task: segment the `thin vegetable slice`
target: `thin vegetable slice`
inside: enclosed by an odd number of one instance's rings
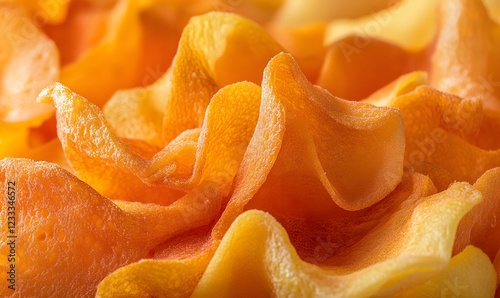
[[[328,48],[322,70],[317,83],[335,95],[350,100],[360,100],[367,97],[403,74],[419,70],[424,70],[428,59],[428,51],[425,49],[418,51],[409,51],[379,39],[356,35],[346,37],[332,44]]]
[[[23,123],[28,127],[35,127],[40,125],[52,115],[54,110],[50,105],[37,103],[36,96],[44,87],[56,81],[59,75],[58,51],[54,43],[39,30],[25,11],[19,7],[8,4],[0,3],[0,77],[1,81],[0,88],[0,121],[10,123]]]
[[[462,252],[452,258],[447,266],[438,274],[422,284],[397,294],[393,297],[465,297],[492,297],[495,295],[496,283],[496,272],[487,256],[479,249],[473,246],[467,246]]]
[[[147,168],[148,162],[140,156],[134,153],[129,145],[114,135],[108,127],[102,114],[98,107],[92,104],[82,97],[74,93],[66,87],[58,83],[40,93],[40,101],[53,102],[57,109],[58,135],[63,147],[64,154],[79,178],[86,182],[103,195],[110,198],[131,201],[153,202],[161,204],[168,204],[179,198],[183,194],[165,186],[150,187],[141,181],[139,177]]]
[[[272,216],[260,211],[253,210],[245,212],[235,221],[225,236],[193,294],[194,297],[204,297],[216,295],[220,297],[231,297],[248,293],[258,296],[267,295],[285,296],[350,297],[369,297],[373,295],[390,295],[404,288],[433,276],[446,266],[450,260],[456,226],[463,215],[482,199],[479,192],[466,183],[457,183],[444,192],[425,198],[418,203],[410,217],[402,217],[397,213],[391,214],[391,219],[370,234],[371,241],[378,242],[377,234],[381,236],[392,231],[389,227],[403,225],[401,238],[391,238],[400,240],[393,247],[393,251],[385,251],[382,244],[375,251],[372,246],[359,244],[365,259],[373,259],[373,264],[360,268],[354,264],[359,260],[361,251],[352,247],[351,254],[338,256],[346,264],[321,268],[301,261],[290,242],[285,231]],[[399,220],[408,221],[404,223]]]
[[[330,243],[329,237],[311,250],[332,254],[335,264],[326,265],[325,259],[316,259],[320,267],[301,261],[284,230],[271,215],[255,210],[247,211],[234,221],[220,243],[217,236],[212,231],[212,239],[203,237],[193,242],[177,239],[181,245],[170,243],[174,250],[194,250],[192,255],[164,254],[165,260],[147,260],[128,265],[111,274],[99,285],[98,297],[126,297],[132,293],[138,297],[152,295],[184,297],[191,294],[191,286],[198,283],[194,295],[210,296],[215,293],[219,296],[233,296],[238,293],[249,293],[281,296],[293,294],[312,295],[366,297],[375,294],[386,295],[394,293],[432,277],[445,267],[450,258],[456,227],[464,214],[482,199],[479,192],[466,183],[457,183],[444,192],[434,195],[432,182],[424,176],[417,175],[405,182],[405,186],[381,206],[368,210],[360,220],[351,222],[338,220],[352,226],[344,231],[360,237],[353,244],[348,236],[343,243]],[[303,232],[315,234],[318,227],[303,225]],[[329,249],[345,246],[338,254]],[[365,237],[357,232],[369,230]],[[387,274],[373,274],[382,271]],[[124,283],[126,287],[116,287]],[[203,276],[198,284],[201,272]],[[210,264],[204,269],[210,259]]]
[[[119,136],[140,139],[156,145],[164,146],[184,130],[201,127],[210,98],[223,86],[245,80],[260,84],[263,69],[268,60],[283,49],[269,35],[266,31],[255,24],[238,16],[227,13],[214,12],[191,19],[184,29],[174,61],[168,71],[153,84],[148,87],[122,91],[116,94],[103,109],[106,117]],[[210,28],[217,28],[215,35],[207,33]],[[123,115],[130,115],[129,119],[124,119]],[[247,57],[243,61],[239,57]]]
[[[358,45],[360,49],[364,48],[366,44],[370,42],[368,38],[377,38],[397,45],[408,50],[419,51],[426,47],[432,40],[435,34],[437,25],[436,10],[438,1],[432,0],[419,1],[417,0],[402,0],[400,1],[390,1],[391,6],[386,9],[373,14],[354,19],[343,19],[332,21],[329,25],[325,34],[325,45],[330,45],[348,36],[355,35],[359,36],[359,41]]]
[[[163,123],[163,139],[166,144],[184,130],[202,126],[206,107],[217,90],[226,85],[245,80],[260,84],[262,77],[262,71],[270,58],[282,50],[280,46],[271,38],[265,30],[251,22],[233,14],[212,12],[202,16],[192,18],[190,22],[184,29],[179,45],[178,51],[172,65],[172,77]]]
[[[279,54],[270,61],[266,69],[263,84],[263,96],[275,102],[274,110],[284,107],[284,121],[286,128],[282,141],[280,150],[273,167],[261,192],[261,196],[257,200],[273,202],[280,201],[279,206],[291,206],[306,213],[317,207],[317,211],[328,209],[325,199],[330,196],[337,205],[346,210],[358,210],[369,206],[379,201],[394,189],[401,179],[403,168],[404,136],[401,116],[396,110],[385,108],[377,108],[367,104],[352,102],[336,98],[320,87],[311,85],[304,77],[292,57],[287,54]],[[300,197],[307,197],[315,201],[300,201]]]
[[[405,123],[406,146],[405,157],[405,166],[427,174],[441,172],[448,172],[444,176],[449,176],[452,181],[467,181],[472,184],[487,170],[500,166],[500,148],[487,147],[487,148],[478,147],[475,143],[476,136],[483,134],[487,131],[494,132],[500,128],[491,127],[491,123],[497,123],[496,114],[483,112],[482,101],[477,98],[460,98],[451,94],[441,92],[427,86],[419,86],[414,90],[392,99],[387,105],[399,109],[403,116]],[[430,166],[436,169],[429,172]],[[437,179],[436,184],[442,185]],[[448,185],[443,185],[445,189]]]
[[[170,204],[182,195],[176,189],[188,191],[203,178],[219,184],[228,192],[254,129],[257,121],[260,99],[260,88],[254,84],[242,82],[222,88],[214,97],[206,113],[206,118],[201,130],[186,131],[160,151],[149,157],[134,153],[133,148],[115,135],[97,107],[59,83],[45,90],[40,97],[40,101],[53,102],[57,107],[58,133],[66,156],[78,176],[104,195],[114,199],[131,201],[154,202],[161,204]],[[229,152],[222,156],[218,152]]]
[[[125,0],[119,0],[112,10],[107,20],[107,28],[101,40],[87,51],[83,53],[82,57],[72,63],[65,66],[61,71],[61,82],[77,92],[90,99],[99,106],[103,105],[117,89],[131,87],[135,86],[142,78],[136,77],[140,70],[140,56],[141,28],[139,23],[138,10],[138,4],[133,1]],[[118,77],[115,75],[119,73]]]
[[[500,78],[500,27],[491,20],[481,0],[463,0],[459,1],[447,0],[440,3],[440,26],[438,36],[433,54],[430,75],[431,84],[440,90],[458,95],[465,98],[476,97],[482,100],[486,108],[500,109],[500,89],[497,83]]]
[[[230,187],[243,159],[258,120],[261,100],[261,87],[249,82],[240,82],[223,87],[213,96],[207,108],[199,138],[195,157],[196,161],[192,169],[192,176],[185,180],[180,179],[178,183],[187,187],[203,178],[220,184],[225,195],[229,195]],[[163,171],[167,168],[163,153],[159,152],[153,160],[148,173],[147,182],[167,182],[176,176],[168,178],[168,172]]]
[[[14,232],[17,236],[16,241],[16,295],[24,297],[41,297],[75,295],[79,297],[93,297],[98,282],[115,269],[148,256],[150,250],[166,239],[191,228],[206,225],[220,208],[221,196],[214,197],[201,208],[196,208],[195,202],[206,200],[206,196],[200,191],[195,191],[168,207],[162,207],[158,205],[120,202],[121,209],[111,201],[101,196],[86,184],[68,172],[53,164],[22,159],[2,159],[0,163],[0,179],[2,183],[2,190],[7,194],[7,186],[11,187],[10,192],[15,192],[16,224]],[[5,240],[11,232],[7,230],[7,200],[3,200],[1,210],[2,236]],[[7,272],[9,267],[7,256],[10,247],[2,245],[0,266],[3,272]],[[2,286],[0,293],[4,296],[10,295],[12,290]],[[204,182],[199,185],[202,190],[205,186]]]

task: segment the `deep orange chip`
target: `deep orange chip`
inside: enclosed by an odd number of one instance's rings
[[[426,69],[425,64],[428,59],[426,50],[414,51],[409,51],[381,40],[371,38],[364,36],[349,36],[329,46],[323,65],[321,74],[317,83],[329,91],[336,96],[351,100],[360,100],[366,98],[376,91],[403,74],[413,71]]]

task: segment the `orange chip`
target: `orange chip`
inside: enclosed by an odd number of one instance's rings
[[[201,127],[206,109],[211,97],[222,87],[235,82],[248,80],[260,84],[262,77],[262,70],[269,59],[282,49],[262,28],[251,22],[233,14],[213,12],[202,16],[194,17],[184,29],[177,53],[170,69],[154,84],[145,88],[140,88],[118,92],[103,109],[106,117],[119,136],[140,139],[155,145],[164,146],[184,130]],[[207,28],[217,28],[222,30],[214,30],[215,34],[207,34]],[[247,57],[243,61],[239,57]]]
[[[234,190],[223,214],[213,230],[210,226],[199,235],[187,236],[165,244],[157,252],[157,256],[166,260],[150,261],[143,261],[121,268],[103,280],[98,291],[99,297],[117,297],[129,295],[147,295],[144,293],[162,293],[169,296],[175,292],[188,293],[193,290],[187,286],[196,284],[219,242],[235,218],[242,213],[249,200],[264,182],[269,172],[273,170],[274,160],[282,154],[286,144],[290,149],[298,147],[283,142],[287,132],[297,128],[298,115],[290,120],[284,116],[287,111],[299,113],[283,95],[284,89],[271,89],[281,87],[280,82],[291,81],[289,76],[293,74],[298,78],[297,85],[311,88],[310,92],[319,92],[313,98],[317,101],[308,103],[305,99],[297,102],[304,108],[310,109],[309,115],[320,117],[325,113],[320,104],[336,104],[335,108],[346,112],[351,107],[364,108],[371,111],[373,117],[365,119],[358,115],[351,115],[352,119],[369,122],[383,119],[395,127],[386,125],[394,130],[395,134],[401,133],[400,116],[393,110],[384,108],[379,109],[363,104],[347,102],[332,97],[319,89],[306,84],[293,60],[287,54],[280,54],[271,61],[265,73],[263,96],[258,120],[235,181]],[[240,84],[234,84],[222,89],[214,96],[207,112],[207,116],[226,106],[215,106],[217,96],[231,87],[237,92],[244,90]],[[427,194],[433,191],[432,184],[422,183],[423,192]],[[293,198],[298,202],[302,201],[307,204],[307,197],[298,195]],[[383,181],[389,183],[392,177],[397,184],[401,176],[394,175]],[[286,197],[281,194],[278,198],[289,208],[295,207],[285,202]],[[338,118],[337,121],[347,126],[349,118]],[[307,187],[308,180],[304,179],[297,185]],[[115,287],[122,284],[126,280],[126,287]],[[378,111],[387,113],[382,115],[374,114]],[[228,106],[229,111],[239,111]],[[327,192],[328,202],[333,203]],[[357,123],[357,128],[361,130],[361,123]],[[284,171],[278,167],[276,171]],[[186,250],[192,252],[185,255]],[[285,123],[288,127],[285,133]],[[399,170],[396,166],[395,174]],[[188,271],[192,276],[186,275]],[[209,117],[204,121],[210,121]]]
[[[182,193],[164,185],[150,186],[141,181],[140,177],[145,175],[149,162],[143,156],[135,154],[141,151],[134,153],[131,147],[134,143],[127,143],[114,135],[107,125],[102,113],[97,106],[93,105],[82,97],[72,92],[66,87],[58,83],[42,92],[39,101],[53,102],[57,109],[58,135],[63,147],[64,154],[79,178],[86,182],[103,195],[110,198],[131,201],[152,202],[164,205],[171,203],[180,197]],[[188,140],[173,144],[172,147],[182,146],[178,150],[189,150],[190,142],[194,138],[190,136]],[[169,147],[164,150],[174,150]]]
[[[145,88],[137,88],[126,90],[117,91],[112,98],[107,102],[103,108],[104,115],[110,126],[119,137],[140,140],[159,147],[162,147],[164,143],[162,139],[162,126],[164,110],[165,110],[167,97],[165,95],[168,91],[170,83],[170,72],[154,84]]]
[[[476,140],[478,144],[489,138],[483,135],[496,132],[500,127],[491,127],[498,122],[497,113],[483,113],[482,102],[476,98],[470,98],[462,99],[456,96],[438,91],[427,86],[419,86],[414,90],[401,95],[388,102],[387,106],[398,108],[402,113],[405,123],[406,146],[405,157],[406,166],[420,171],[424,168],[428,168],[429,163],[448,172],[452,180],[473,183],[487,170],[500,166],[500,147],[478,147],[475,140],[477,135],[484,136]]]
[[[3,1],[14,3],[21,5],[26,8],[29,13],[33,19],[37,20],[40,26],[46,25],[46,23],[52,24],[56,24],[62,22],[66,17],[68,12],[68,8],[71,0],[44,1],[18,0],[5,0]]]
[[[401,179],[404,148],[402,118],[395,109],[377,108],[367,104],[346,101],[333,96],[323,89],[312,85],[305,79],[292,57],[287,54],[279,54],[270,61],[265,71],[263,86],[263,107],[261,111],[262,122],[271,117],[270,123],[279,123],[282,128],[275,124],[266,131],[260,131],[257,124],[255,144],[251,143],[252,156],[247,152],[249,159],[243,163],[240,173],[247,170],[246,162],[252,165],[268,151],[268,145],[262,142],[257,133],[282,138],[279,142],[280,151],[273,153],[274,157],[268,164],[274,164],[265,184],[253,200],[266,206],[263,210],[270,210],[274,201],[287,210],[299,214],[325,213],[335,207],[331,203],[331,198],[340,207],[349,210],[358,210],[369,206],[379,201],[394,189]],[[280,131],[285,128],[284,135],[280,137]],[[370,148],[369,152],[362,148]]]
[[[228,192],[254,129],[257,121],[260,102],[260,88],[253,83],[243,82],[222,88],[213,98],[206,112],[205,121],[201,130],[186,131],[171,142],[161,151],[154,155],[136,154],[133,150],[134,142],[126,142],[115,135],[108,125],[99,109],[64,86],[57,84],[45,90],[40,97],[40,101],[53,102],[57,108],[58,132],[66,156],[78,177],[88,183],[102,194],[110,198],[130,201],[153,202],[160,204],[168,204],[174,202],[182,194],[172,188],[188,190],[202,179],[207,179],[221,185],[221,188]],[[229,152],[221,156],[219,152]]]
[[[432,181],[420,175],[416,175],[404,182],[404,193],[396,192],[393,197],[370,209],[357,221],[349,223],[342,219],[334,220],[329,233],[341,235],[339,227],[350,235],[358,235],[357,240],[334,243],[332,239],[321,240],[309,250],[319,259],[320,267],[302,261],[289,240],[286,232],[272,216],[261,211],[251,210],[244,213],[235,220],[221,241],[197,248],[200,254],[179,260],[146,260],[125,266],[105,278],[98,288],[98,297],[146,296],[150,295],[169,296],[179,293],[184,296],[191,295],[190,285],[197,284],[192,295],[196,297],[209,297],[213,296],[230,297],[240,294],[288,296],[299,292],[305,295],[327,296],[335,293],[340,296],[363,297],[378,294],[387,296],[432,277],[447,265],[450,260],[456,226],[463,215],[482,199],[479,192],[466,183],[457,183],[444,192],[429,196],[433,191]],[[493,279],[490,271],[485,284],[491,288]],[[317,233],[314,226],[303,226],[308,232]],[[197,281],[200,270],[205,272],[198,283]],[[206,270],[207,255],[211,259]],[[331,256],[330,265],[323,264]],[[212,258],[213,247],[218,247]]]
[[[185,180],[178,181],[179,185],[184,185],[188,187],[201,179],[206,179],[220,184],[224,194],[228,195],[232,184],[253,134],[259,115],[261,91],[260,87],[250,82],[240,82],[223,87],[213,96],[206,111],[198,142],[196,154],[196,161],[192,169],[192,176]],[[176,176],[170,177],[164,169],[168,169],[167,164],[162,152],[159,152],[152,162],[147,181],[152,182],[167,182]]]
[[[491,21],[481,0],[460,0],[458,5],[456,0],[446,0],[440,2],[440,25],[437,42],[433,52],[430,76],[431,84],[440,90],[458,95],[465,98],[470,97],[479,97],[483,102],[485,107],[499,109],[500,105],[500,63],[500,27]]]
[[[129,297],[147,297],[151,295],[162,295],[170,297],[189,297],[198,283],[214,252],[212,247],[209,247],[206,252],[197,256],[186,259],[175,259],[163,260],[145,259],[121,268],[117,270],[105,278],[99,285],[97,290],[96,297],[102,298]],[[184,246],[179,249],[186,249]]]
[[[53,114],[53,109],[50,105],[37,103],[36,96],[44,87],[56,81],[59,75],[58,53],[54,43],[39,30],[28,15],[21,8],[7,4],[0,4],[0,76],[2,83],[0,90],[0,122],[23,123],[27,127],[39,126]]]
[[[312,250],[332,257],[330,265],[318,267],[304,262],[298,256],[285,231],[271,215],[255,210],[250,210],[238,217],[227,232],[194,292],[192,297],[232,297],[249,293],[257,297],[271,295],[282,297],[287,297],[298,293],[302,296],[313,296],[326,297],[333,295],[348,297],[391,296],[399,291],[433,276],[446,266],[451,256],[455,230],[461,217],[481,199],[480,193],[466,183],[457,183],[444,192],[423,198],[416,194],[407,198],[400,206],[394,201],[390,202],[397,209],[389,211],[384,219],[373,217],[374,208],[358,221],[359,228],[367,224],[373,224],[374,228],[365,236],[351,242],[347,238],[337,244],[335,237],[320,240]],[[494,287],[494,271],[489,269],[485,283],[491,291]],[[431,182],[420,176],[414,180],[417,189]],[[347,225],[346,235],[356,235],[356,230]],[[332,225],[329,233],[338,234],[339,225]],[[315,228],[311,227],[305,231],[313,232]],[[479,286],[472,284],[468,286],[474,287]]]
[[[424,70],[428,54],[425,49],[420,51],[409,51],[381,40],[374,39],[364,36],[349,36],[329,46],[318,83],[318,84],[337,96],[351,100],[360,100],[367,97],[371,94],[403,74],[413,71],[420,70]]]
[[[189,24],[185,27],[179,44],[179,48],[172,65],[172,77],[163,123],[163,138],[165,143],[169,142],[184,130],[198,127],[202,124],[206,108],[211,98],[220,87],[233,83],[245,80],[260,84],[262,77],[262,71],[270,58],[281,51],[281,47],[274,41],[264,29],[249,21],[233,14],[212,12],[202,16],[192,18]]]
[[[101,196],[82,181],[55,165],[44,162],[35,162],[23,159],[2,159],[0,163],[0,179],[5,186],[9,185],[15,188],[16,224],[16,294],[25,297],[65,296],[69,293],[79,297],[88,297],[94,294],[97,283],[113,270],[147,256],[156,245],[180,232],[199,226],[206,225],[220,208],[220,196],[215,185],[203,182],[191,193],[170,206],[166,207],[150,204],[119,202],[120,209],[111,201]],[[7,240],[7,206],[3,204],[1,209],[2,237]],[[215,195],[208,200],[202,190],[207,187],[212,187]],[[0,261],[1,270],[7,273],[9,264],[6,257]],[[10,294],[10,289],[2,286],[0,293],[4,296]],[[7,255],[9,247],[2,244],[2,256]],[[57,279],[56,285],[52,281]]]
[[[103,105],[117,89],[135,86],[142,78],[138,76],[141,59],[139,58],[141,53],[140,45],[141,39],[141,28],[139,23],[138,8],[134,1],[120,0],[106,16],[106,23],[104,32],[100,33],[101,39],[86,51],[84,51],[78,59],[62,68],[60,81],[82,95],[90,99],[99,106]]]
[[[500,281],[500,241],[494,237],[500,231],[496,221],[500,211],[500,91],[496,82],[500,77],[500,26],[491,21],[499,16],[490,0],[490,17],[481,0],[402,0],[395,4],[374,0],[359,7],[351,3],[335,4],[314,0],[315,6],[302,0],[250,0],[244,3],[204,0],[190,2],[157,0],[63,1],[55,8],[49,3],[29,3],[24,0],[4,0],[0,7],[0,73],[5,86],[0,89],[0,159],[0,180],[11,193],[15,186],[16,226],[10,228],[9,199],[0,210],[3,239],[16,231],[16,287],[18,296],[175,297],[291,296],[348,297],[492,296]],[[330,21],[341,13],[357,17],[370,6],[381,10],[359,19]],[[8,245],[1,246],[0,271],[9,271]],[[37,27],[36,13],[51,13],[43,29],[49,38]],[[229,11],[234,11],[268,24],[267,30]],[[56,162],[60,165],[15,158],[19,156]],[[408,21],[413,17],[426,20],[422,26]],[[62,65],[60,83],[54,83],[59,77],[58,49]],[[344,6],[342,13],[325,7]],[[13,294],[4,286],[1,297]],[[226,11],[194,16],[215,9]],[[436,11],[441,23],[433,22]]]

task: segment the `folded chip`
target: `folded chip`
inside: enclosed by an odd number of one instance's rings
[[[78,177],[109,198],[130,201],[151,202],[167,205],[178,199],[183,192],[188,191],[203,179],[207,179],[217,184],[228,193],[237,170],[257,122],[260,100],[260,87],[246,81],[227,86],[214,95],[206,112],[206,117],[201,130],[189,130],[180,135],[163,149],[148,156],[135,149],[135,142],[128,142],[116,136],[110,128],[100,110],[94,105],[62,85],[57,84],[45,90],[39,100],[54,103],[57,109],[58,133],[65,155]],[[228,154],[220,155],[221,151]]]
[[[221,88],[229,84],[241,81],[249,81],[260,84],[264,67],[270,58],[282,50],[266,31],[252,22],[232,14],[214,12],[193,18],[184,29],[179,44],[178,50],[171,67],[155,84],[143,89],[126,90],[116,94],[104,108],[106,117],[119,136],[139,139],[163,146],[186,129],[198,128],[202,125],[206,108],[212,96]],[[131,116],[126,119],[122,118],[124,114]],[[240,57],[247,57],[243,61]]]
[[[405,161],[406,167],[414,169],[428,175],[447,176],[449,181],[467,181],[472,184],[486,171],[500,166],[500,147],[492,136],[498,133],[500,127],[491,123],[499,123],[498,112],[484,112],[482,101],[478,98],[461,98],[452,94],[444,93],[427,86],[417,86],[414,90],[392,98],[385,106],[397,108],[401,113],[405,122],[405,136],[406,140]],[[445,182],[440,183],[440,178],[434,181],[441,189],[448,187]],[[436,173],[440,171],[443,175]]]
[[[445,269],[450,259],[456,226],[464,214],[482,199],[480,193],[466,183],[456,183],[444,192],[432,195],[433,187],[429,179],[418,175],[406,182],[406,194],[397,193],[378,208],[372,209],[353,226],[348,225],[344,227],[350,234],[359,236],[358,241],[336,243],[329,237],[320,240],[312,250],[322,252],[315,257],[320,266],[301,260],[283,227],[270,215],[262,211],[250,210],[240,215],[232,224],[222,239],[197,248],[199,254],[180,260],[171,259],[142,261],[123,267],[105,278],[99,286],[97,297],[145,296],[154,294],[162,296],[176,295],[185,296],[191,294],[187,286],[197,284],[192,295],[204,297],[215,295],[229,297],[240,294],[288,296],[298,293],[302,295],[329,296],[369,297],[373,295],[390,295],[430,279]],[[484,259],[484,254],[476,252],[490,270],[476,272],[484,277],[485,293],[491,292],[495,287],[495,273],[490,262]],[[334,263],[324,265],[325,258],[321,254],[331,255]],[[364,237],[358,232],[365,231],[367,223],[371,227]],[[314,231],[303,225],[305,235]],[[211,258],[205,271],[207,256]],[[212,258],[213,246],[218,248]],[[474,289],[476,284],[466,284]],[[204,271],[198,283],[199,273]],[[473,279],[468,275],[465,281]],[[340,233],[332,229],[332,233]]]
[[[94,294],[96,285],[108,274],[122,266],[146,257],[155,246],[164,240],[190,228],[206,225],[220,208],[220,196],[214,196],[201,208],[194,208],[196,202],[205,202],[206,195],[201,191],[195,191],[167,207],[150,204],[119,202],[119,207],[107,198],[103,197],[85,183],[63,169],[53,164],[44,162],[35,162],[25,159],[14,159],[8,158],[0,161],[0,179],[5,186],[10,182],[14,184],[16,196],[15,205],[17,211],[16,265],[16,295],[27,297],[65,296],[70,293],[79,297],[89,297]],[[2,226],[7,228],[7,207],[0,209]],[[1,267],[4,272],[10,271],[6,258],[2,258]],[[11,295],[11,289],[2,286],[0,293],[4,296]],[[7,229],[2,228],[2,237],[6,240]],[[2,245],[2,255],[6,254],[7,245]],[[204,184],[200,184],[200,189],[205,189]],[[56,278],[59,283],[51,283]]]

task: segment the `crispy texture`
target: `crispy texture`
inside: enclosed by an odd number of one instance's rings
[[[492,138],[484,135],[494,135],[499,127],[493,128],[490,124],[498,122],[498,113],[483,112],[482,101],[476,98],[467,98],[463,99],[453,95],[441,92],[427,86],[420,86],[412,91],[398,96],[387,102],[386,106],[397,108],[402,113],[405,123],[405,134],[406,140],[405,163],[406,167],[432,176],[436,174],[444,179],[454,181],[467,181],[472,184],[487,170],[500,166],[500,148],[496,146],[483,147],[478,146]],[[440,185],[440,189],[446,188],[447,184],[437,176],[435,182]]]
[[[134,201],[152,202],[165,205],[171,203],[180,197],[182,193],[165,186],[150,186],[140,180],[141,175],[147,168],[148,160],[139,155],[134,153],[130,145],[114,135],[107,125],[101,111],[94,105],[82,97],[72,92],[61,84],[57,84],[41,93],[40,101],[53,102],[57,108],[58,136],[61,141],[64,153],[71,166],[79,178],[86,182],[104,196],[114,199]],[[186,142],[181,142],[181,147]]]
[[[346,210],[358,210],[369,206],[379,201],[395,188],[401,179],[403,169],[401,155],[404,151],[403,130],[401,115],[395,110],[386,108],[377,108],[366,104],[346,101],[333,96],[321,88],[311,85],[301,73],[299,68],[291,56],[286,54],[279,54],[270,61],[266,69],[263,84],[263,96],[275,106],[274,111],[283,105],[284,113],[280,120],[286,129],[281,142],[281,148],[268,179],[269,185],[280,185],[280,188],[265,188],[268,193],[262,197],[280,196],[283,200],[294,199],[279,189],[300,193],[316,200],[314,204],[306,204],[312,207],[317,206],[318,210],[324,208],[321,189],[325,189],[337,205]],[[366,151],[358,151],[362,146],[371,148],[369,156]],[[307,212],[308,206],[295,206]],[[298,179],[303,183],[295,184],[294,179]],[[315,195],[305,193],[316,190]],[[294,189],[294,184],[304,189]],[[305,114],[310,117],[301,117]]]
[[[255,24],[236,15],[213,12],[205,15],[193,18],[183,30],[177,53],[170,69],[156,82],[148,87],[122,91],[116,94],[103,109],[110,124],[119,136],[143,140],[162,147],[185,130],[202,127],[205,111],[213,95],[222,87],[240,81],[248,81],[260,84],[263,70],[268,60],[283,49],[264,30]],[[122,115],[130,115],[127,119]]]
[[[269,214],[255,210],[247,211],[237,218],[224,236],[206,270],[200,268],[206,265],[206,254],[211,255],[213,246],[203,247],[199,255],[180,261],[171,260],[143,261],[124,267],[107,277],[99,286],[97,297],[125,297],[132,294],[138,297],[161,296],[175,294],[172,290],[178,290],[179,285],[195,284],[200,271],[204,272],[192,295],[205,297],[216,294],[223,297],[249,293],[256,295],[272,293],[279,296],[287,296],[299,293],[303,295],[329,296],[333,295],[355,297],[364,297],[378,293],[387,295],[433,276],[446,266],[451,256],[455,230],[461,217],[481,199],[479,192],[466,183],[457,183],[444,192],[423,198],[421,191],[432,191],[432,183],[421,176],[415,176],[416,192],[408,197],[409,201],[397,208],[402,198],[390,200],[398,210],[394,212],[378,213],[364,218],[369,222],[380,215],[368,238],[360,239],[349,253],[338,253],[335,265],[317,267],[301,260],[282,226]],[[493,271],[488,271],[485,283],[490,289],[495,287]],[[399,239],[398,243],[387,246],[386,238]],[[141,281],[148,281],[142,287]],[[163,278],[168,278],[166,283]]]
[[[480,0],[401,0],[397,4],[375,0],[358,7],[355,3],[333,4],[316,0],[314,6],[301,0],[246,1],[160,0],[63,1],[54,11],[50,3],[0,0],[0,29],[5,31],[0,52],[0,105],[0,158],[0,177],[7,193],[7,181],[16,180],[18,217],[17,292],[0,288],[0,296],[165,297],[299,296],[348,297],[493,296],[498,285],[500,243],[498,237],[500,154],[500,113],[498,102],[499,37],[498,12],[489,0],[487,11]],[[370,4],[385,9],[357,19],[335,20],[339,12],[325,7],[345,6],[344,14],[354,16]],[[7,239],[8,200],[0,210],[3,239]],[[216,9],[233,11],[265,24],[265,28],[232,13],[213,12],[198,15]],[[1,251],[0,271],[8,271],[7,245]],[[38,23],[35,14],[52,12],[47,25]],[[59,163],[36,162],[12,157],[26,157]],[[33,95],[48,84],[36,103]],[[20,44],[15,37],[33,34]],[[61,67],[61,82],[53,84]]]
[[[223,297],[231,297],[236,294],[243,295],[249,290],[257,296],[271,292],[280,297],[294,295],[311,295],[328,297],[334,295],[341,297],[367,297],[374,294],[389,295],[402,288],[436,273],[449,262],[454,235],[444,236],[445,230],[452,232],[456,227],[462,215],[480,199],[480,195],[468,184],[456,184],[446,191],[422,200],[412,208],[393,213],[390,219],[373,230],[369,237],[351,247],[351,254],[339,253],[336,258],[336,265],[320,268],[301,261],[287,238],[285,230],[270,216],[260,211],[247,211],[236,220],[228,231],[193,294],[196,298],[216,294]],[[392,247],[379,248],[384,252],[377,257],[377,247],[374,243],[390,243],[380,240],[386,233],[401,236],[393,238],[401,241]],[[494,287],[494,273],[491,269],[487,275],[489,279],[485,282],[491,291]],[[360,252],[369,247],[372,253],[363,252],[364,257],[371,255],[373,259],[363,260]],[[427,229],[435,225],[440,227],[432,231]],[[404,212],[413,212],[412,216],[404,216]],[[396,232],[402,225],[404,231]],[[400,222],[404,217],[409,223]],[[465,198],[471,200],[466,203]],[[247,247],[254,247],[251,251]],[[437,245],[436,240],[442,244]]]
[[[164,205],[174,202],[181,194],[176,189],[187,191],[204,179],[209,180],[220,185],[224,193],[228,192],[254,129],[258,114],[260,101],[260,88],[254,84],[241,82],[222,89],[214,96],[206,112],[206,117],[201,130],[186,131],[160,151],[149,157],[136,153],[131,146],[115,135],[108,125],[101,112],[97,107],[60,84],[55,85],[45,90],[40,97],[40,101],[53,102],[57,107],[58,135],[62,142],[65,155],[78,176],[104,195],[110,198],[131,201],[153,202]],[[229,152],[221,156],[219,152]]]
[[[256,83],[260,83],[262,79],[262,71],[270,58],[283,50],[260,26],[235,15],[212,12],[203,16],[193,18],[184,30],[179,45],[179,49],[173,61],[170,87],[162,126],[163,140],[166,144],[184,130],[200,127],[203,122],[206,107],[217,90],[226,85],[244,80]],[[247,57],[241,60],[237,57]]]
[[[17,213],[17,256],[22,260],[17,262],[17,289],[15,294],[19,297],[34,296],[38,297],[74,295],[80,297],[93,297],[97,283],[112,271],[124,265],[146,257],[151,249],[164,240],[190,227],[205,225],[220,207],[220,198],[215,197],[202,208],[194,208],[196,202],[205,198],[201,191],[195,191],[168,207],[162,207],[157,205],[120,202],[120,208],[111,201],[101,196],[85,183],[56,165],[44,162],[35,162],[23,159],[2,159],[0,163],[0,179],[5,186],[8,181],[16,181],[16,208],[21,211]],[[1,216],[2,227],[7,226],[7,206],[2,203]],[[7,258],[2,258],[1,269],[6,272],[8,267]],[[1,290],[2,296],[10,294],[10,289],[3,286]],[[53,278],[57,279],[59,283],[51,283],[46,281]],[[6,253],[7,246],[2,246],[2,255]],[[4,239],[8,232],[3,228],[2,235]]]

